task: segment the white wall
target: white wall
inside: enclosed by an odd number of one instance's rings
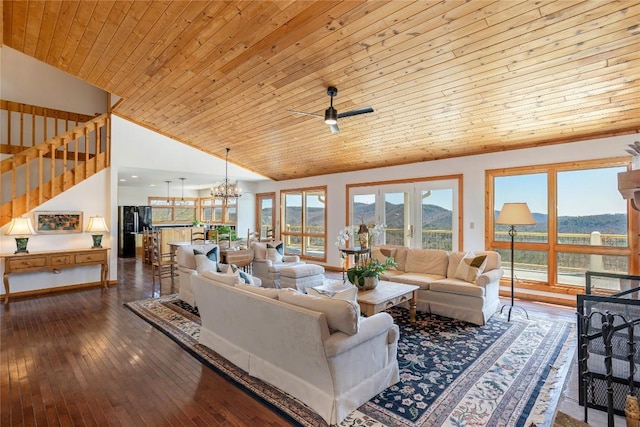
[[[510,151],[468,157],[464,157],[398,166],[276,182],[265,182],[257,183],[256,193],[276,191],[276,206],[280,206],[280,190],[323,185],[327,186],[327,205],[328,212],[327,235],[327,265],[336,267],[340,265],[339,251],[334,248],[334,243],[340,229],[345,226],[344,221],[346,210],[346,188],[347,184],[368,183],[415,178],[434,177],[455,174],[463,174],[463,250],[471,250],[484,249],[485,170],[523,166],[626,156],[625,147],[637,139],[638,135],[629,135],[616,137],[536,148]],[[278,231],[280,226],[280,210],[276,209]],[[473,221],[474,229],[469,227]]]
[[[2,80],[0,86],[0,97],[5,100],[91,115],[107,112],[107,96],[106,92],[51,66],[6,46],[1,46],[0,51],[0,73]]]
[[[83,233],[49,235],[38,234],[30,237],[28,243],[29,252],[55,250],[59,249],[90,248],[93,244],[91,235],[85,232],[90,216],[104,216],[111,231],[118,230],[114,226],[110,205],[112,196],[110,189],[110,169],[105,169],[49,201],[38,207],[35,211],[83,211]],[[18,292],[99,281],[100,277],[100,267],[96,266],[60,270],[60,274],[54,274],[50,271],[36,273],[16,274],[9,277],[11,292]],[[110,253],[109,280],[117,280],[117,243],[113,235],[104,234],[101,246],[114,248]],[[0,253],[13,253],[16,249],[14,237],[4,235],[9,225],[5,225],[0,236]],[[4,262],[0,266],[0,272],[4,274]],[[33,210],[27,215],[33,220]]]
[[[199,150],[133,123],[114,114],[112,118],[112,165],[119,167],[142,168],[167,171],[167,175],[188,171],[192,173],[224,176],[225,166],[225,160],[205,153]],[[265,180],[265,177],[233,164],[229,162],[229,176],[233,176],[240,181],[244,179],[253,180]]]

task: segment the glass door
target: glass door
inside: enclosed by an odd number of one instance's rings
[[[404,184],[399,186],[385,186],[381,187],[381,199],[384,203],[381,205],[383,222],[387,225],[385,236],[383,243],[387,244],[413,247],[413,237],[415,228],[411,213],[413,186],[412,184]]]
[[[460,219],[458,201],[459,179],[439,180],[349,188],[351,225],[357,225],[364,221],[368,226],[372,223],[386,225],[386,232],[374,240],[371,245],[389,244],[428,249],[458,250]]]
[[[458,201],[457,180],[442,180],[440,181],[426,181],[415,184],[414,197],[417,202],[416,207],[413,235],[413,246],[425,249],[437,249],[449,251],[458,251],[459,233],[459,225],[460,219]]]
[[[270,238],[274,238],[275,220],[274,212],[275,200],[275,193],[260,193],[256,195],[256,230],[259,234],[260,240],[266,240]]]

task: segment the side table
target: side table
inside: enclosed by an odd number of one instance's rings
[[[221,262],[227,264],[233,264],[240,268],[249,274],[252,274],[252,262],[254,257],[254,253],[252,249],[221,249],[220,252],[221,258]]]
[[[342,263],[342,267],[343,283],[346,279],[346,269],[347,259],[349,255],[353,255],[354,259],[354,263],[357,264],[362,260],[370,258],[371,254],[371,247],[364,248],[358,247],[352,248],[338,248],[341,253]]]

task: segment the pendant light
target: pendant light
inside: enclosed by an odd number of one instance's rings
[[[169,192],[169,184],[172,182],[169,180],[164,181],[167,183],[167,204],[170,204],[171,202]]]

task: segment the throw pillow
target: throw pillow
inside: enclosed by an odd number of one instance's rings
[[[283,243],[279,243],[278,245],[274,246],[268,243],[267,244],[267,255],[266,259],[270,260],[275,263],[277,263],[282,262],[284,250],[283,249]]]
[[[337,299],[341,300],[357,302],[357,287],[352,286],[339,290],[331,291],[333,290],[325,290],[313,288],[306,288],[307,294],[321,297]]]
[[[232,272],[236,273],[237,272],[241,280],[246,284],[255,286],[252,276],[251,276],[242,270],[241,270],[234,264],[230,264],[230,268]]]
[[[326,317],[328,327],[332,331],[340,331],[350,335],[357,334],[359,329],[360,315],[360,308],[357,302],[340,300],[330,298],[314,296],[300,293],[288,292],[279,292],[279,299],[284,302],[315,311],[324,313]]]
[[[217,263],[209,258],[205,255],[201,253],[199,254],[195,254],[196,267],[196,271],[201,274],[205,271],[217,272]]]
[[[206,256],[213,261],[217,262],[219,261],[218,252],[218,247],[216,246],[206,253]],[[194,255],[202,254],[204,253],[196,249],[193,249]]]
[[[387,258],[392,258],[395,262],[395,257],[397,249],[396,248],[374,247],[371,250],[371,258],[377,260],[383,264],[386,262]],[[395,267],[389,267],[388,270],[393,270],[398,269]]]
[[[218,247],[216,246],[206,253],[206,257],[212,261],[216,263],[216,270],[214,271],[220,271],[219,266],[218,268],[217,264],[219,261],[218,251]],[[196,249],[193,249],[194,255],[200,255],[204,253]]]
[[[461,260],[456,269],[455,278],[469,282],[475,282],[479,275],[483,272],[486,265],[487,257],[486,255],[475,256],[474,252],[468,252]]]

